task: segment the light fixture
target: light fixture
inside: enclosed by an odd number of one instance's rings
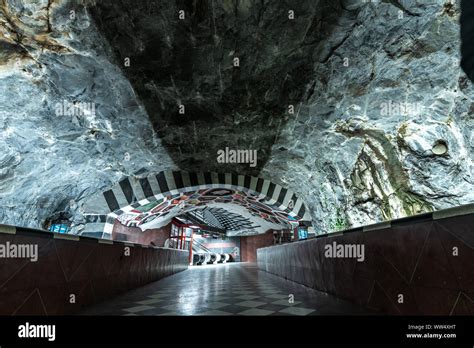
[[[448,151],[448,147],[446,141],[442,140],[437,140],[434,144],[432,148],[432,152],[436,155],[445,155]]]

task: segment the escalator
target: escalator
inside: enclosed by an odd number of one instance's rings
[[[221,254],[213,252],[202,244],[199,240],[193,239],[192,250],[193,255],[192,262],[193,265],[199,265],[212,264],[225,263],[233,261],[233,259],[230,254],[226,253]]]

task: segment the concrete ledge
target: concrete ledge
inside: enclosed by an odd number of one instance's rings
[[[98,239],[98,243],[103,244],[108,244],[112,245],[115,243],[111,240],[103,239]]]
[[[69,240],[78,241],[80,240],[79,236],[75,235],[67,234],[54,234],[53,238],[56,239],[60,239]]]
[[[363,232],[379,230],[386,229],[391,227],[391,222],[389,221],[385,221],[387,222],[383,222],[365,226],[363,228]]]
[[[448,218],[458,216],[466,215],[470,214],[474,214],[474,204],[467,204],[469,205],[465,205],[452,208],[433,212],[433,219],[436,220]]]
[[[5,225],[1,225],[0,223],[0,233],[11,234],[16,234],[16,228],[15,226]]]
[[[344,235],[344,231],[339,231],[337,232],[336,232],[325,235],[328,238],[342,236]],[[304,242],[304,241],[305,240],[301,241]]]

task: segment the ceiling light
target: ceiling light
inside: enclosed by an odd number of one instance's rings
[[[448,151],[448,147],[446,141],[442,140],[437,140],[433,146],[432,148],[432,152],[436,155],[443,155],[447,153]]]

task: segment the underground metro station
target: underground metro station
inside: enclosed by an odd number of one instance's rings
[[[257,318],[285,317],[292,325],[303,318],[365,318],[408,317],[466,318],[474,315],[474,84],[474,6],[467,1],[442,0],[422,1],[305,0],[280,2],[232,0],[57,0],[53,1],[1,0],[0,13],[0,317],[7,323],[15,318],[111,318],[140,317],[152,320],[206,317]]]

